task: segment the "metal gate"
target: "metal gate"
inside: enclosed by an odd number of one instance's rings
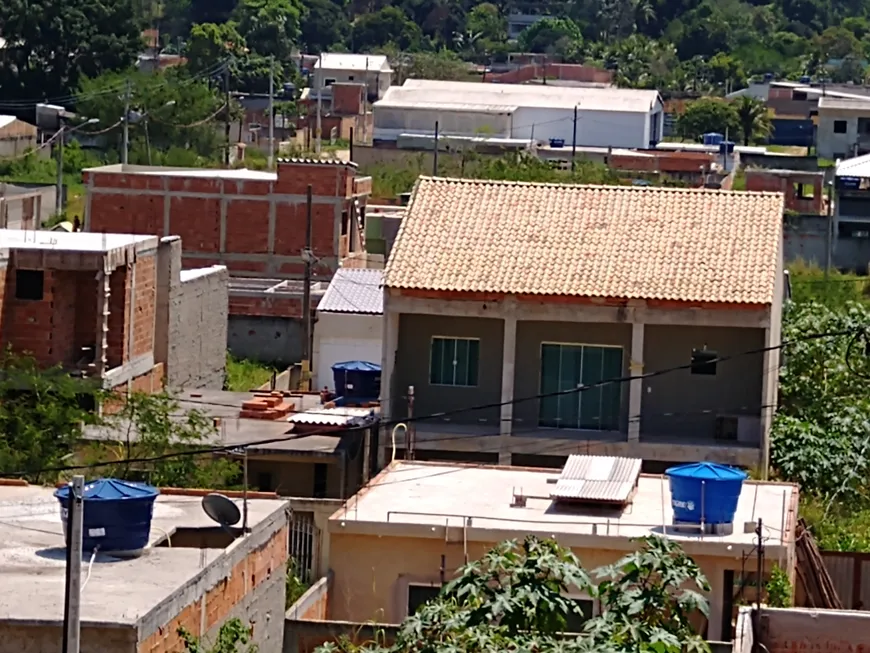
[[[294,511],[291,520],[289,550],[294,563],[297,576],[305,583],[313,583],[317,578],[320,543],[319,530],[315,524],[313,512],[298,512]]]

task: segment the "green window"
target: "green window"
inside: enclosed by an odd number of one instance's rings
[[[470,387],[478,385],[479,351],[479,339],[433,337],[431,345],[429,381],[433,385],[460,386]]]
[[[545,395],[566,391],[605,380],[620,378],[623,374],[622,361],[623,352],[621,348],[562,344],[542,344],[541,367],[541,393]],[[619,430],[619,424],[622,383],[609,383],[578,392],[568,392],[540,398],[539,425],[545,427],[598,430]]]

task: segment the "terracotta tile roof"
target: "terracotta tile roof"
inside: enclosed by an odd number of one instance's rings
[[[424,290],[706,302],[766,304],[772,301],[782,235],[783,197],[781,193],[645,187],[563,185],[421,177],[418,181],[384,274],[387,287]]]

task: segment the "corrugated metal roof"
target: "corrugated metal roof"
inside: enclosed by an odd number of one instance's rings
[[[574,501],[586,501],[608,503],[626,503],[637,484],[641,468],[641,459],[602,456],[570,455],[551,494],[551,499]]]
[[[323,297],[318,305],[318,312],[367,314],[378,315],[383,313],[383,270],[372,269],[340,268],[333,277]]]
[[[864,155],[841,161],[836,167],[835,176],[857,177],[866,178],[870,177],[870,155]]]
[[[375,108],[408,103],[422,106],[426,104],[465,104],[472,98],[475,105],[528,108],[532,107],[572,109],[583,111],[632,112],[649,113],[661,97],[656,90],[612,88],[564,87],[518,84],[498,84],[474,82],[459,82],[435,80],[409,79],[401,86],[391,86],[380,101],[375,103]]]
[[[329,426],[353,426],[361,424],[374,415],[374,411],[370,408],[348,407],[341,407],[325,408],[321,407],[316,409],[291,415],[288,419],[290,423]]]

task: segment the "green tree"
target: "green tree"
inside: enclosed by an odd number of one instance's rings
[[[298,43],[300,35],[300,24],[303,8],[300,0],[240,0],[233,14],[233,18],[238,24],[238,30],[249,47],[257,53],[264,56],[274,56],[279,63],[290,59],[294,45]]]
[[[192,77],[187,67],[177,67],[153,74],[135,72],[107,73],[95,79],[83,79],[79,90],[78,109],[84,115],[99,119],[98,127],[105,129],[115,125],[115,129],[104,135],[106,146],[118,153],[121,147],[119,122],[123,116],[125,103],[124,91],[112,92],[112,89],[122,89],[129,81],[131,93],[130,104],[132,110],[145,115],[143,119],[131,121],[129,130],[131,163],[148,164],[149,150],[153,164],[166,163],[159,154],[176,147],[189,153],[189,163],[196,165],[197,161],[220,158],[224,141],[214,126],[214,117],[224,104],[224,96],[205,79]]]
[[[407,57],[407,65],[403,67],[403,78],[410,78],[441,80],[469,81],[469,66],[456,54],[448,50],[444,49],[433,53],[425,52],[415,53]]]
[[[480,34],[482,39],[489,44],[501,43],[507,39],[507,20],[493,3],[485,2],[472,8],[466,19],[466,30],[472,33]]]
[[[133,64],[142,47],[139,27],[135,19],[133,0],[117,0],[109,3],[96,0],[3,0],[0,4],[0,32],[5,43],[0,60],[0,86],[5,100],[19,98],[67,96],[76,88],[81,78],[96,76],[107,70],[123,69]]]
[[[847,57],[856,55],[863,56],[863,50],[860,42],[853,32],[841,26],[836,27],[830,27],[817,37],[816,41],[816,45],[824,60],[833,59],[843,59]]]
[[[417,50],[421,44],[422,32],[419,26],[408,18],[407,14],[397,7],[389,6],[375,12],[360,16],[355,20],[352,26],[352,41],[356,52],[363,52],[373,50],[391,44],[395,45],[399,50]]]
[[[784,318],[783,341],[790,344],[781,351],[785,363],[780,374],[779,405],[771,430],[771,464],[783,479],[800,483],[802,491],[822,497],[828,503],[838,498],[855,498],[864,493],[870,468],[870,393],[865,380],[854,372],[866,373],[868,365],[861,342],[849,348],[856,340],[846,334],[819,338],[814,335],[870,329],[870,310],[865,303],[848,301],[840,306],[827,305],[811,302],[789,304]],[[849,285],[830,281],[831,285]]]
[[[103,397],[103,390],[93,381],[72,378],[62,368],[41,369],[33,358],[6,350],[0,357],[0,475],[21,472],[25,473],[25,479],[35,483],[55,481],[57,475],[44,474],[39,470],[66,465],[69,457],[74,454],[81,439],[83,425],[97,423],[97,416],[90,407],[98,405]]]
[[[687,618],[694,610],[706,615],[707,602],[698,592],[710,590],[698,567],[681,550],[677,543],[656,536],[639,540],[640,550],[625,557],[615,565],[596,572],[606,579],[597,590],[574,554],[553,541],[528,536],[522,544],[507,541],[461,569],[457,578],[446,585],[438,597],[425,604],[402,623],[394,645],[386,649],[374,643],[360,648],[346,642],[321,646],[317,653],[328,653],[340,650],[373,653],[440,652],[495,653],[499,651],[558,651],[582,653],[674,653],[708,651],[706,643],[692,630]],[[578,589],[599,597],[603,613],[587,621],[584,632],[573,637],[563,636],[570,616],[584,616],[579,605],[565,595]]]
[[[201,640],[182,627],[177,630],[185,645],[184,653],[257,653],[258,647],[251,642],[253,635],[253,628],[235,617],[221,625],[216,641],[209,647],[204,646]]]
[[[735,106],[731,103],[715,98],[702,98],[688,104],[683,114],[678,118],[677,125],[678,133],[684,138],[697,140],[705,133],[715,132],[729,135],[733,139],[739,134],[740,122]]]
[[[576,52],[582,47],[583,39],[581,29],[569,18],[551,18],[547,17],[528,27],[519,35],[519,47],[525,52],[556,54],[570,54]]]
[[[212,488],[227,487],[239,475],[239,464],[226,458],[216,458],[211,455],[201,456],[186,455],[167,456],[174,453],[211,446],[217,431],[212,418],[198,409],[181,410],[178,401],[167,393],[146,393],[134,392],[125,398],[118,412],[105,419],[106,436],[120,439],[113,451],[117,464],[103,468],[106,474],[122,479],[145,480],[155,486]],[[132,459],[151,458],[168,456],[153,462],[139,463],[124,462]],[[105,451],[99,450],[97,456],[105,460]]]
[[[306,10],[301,23],[301,40],[306,52],[316,54],[328,51],[333,51],[344,46],[350,36],[350,24],[345,13],[339,5],[331,0],[308,0],[306,4]]]
[[[694,613],[708,617],[709,604],[700,592],[710,592],[710,586],[700,569],[675,541],[663,537],[649,536],[641,540],[643,546],[639,550],[628,555],[612,566],[599,570],[598,575],[607,579],[599,585],[597,593],[602,606],[602,615],[592,621],[588,629],[595,640],[603,646],[610,645],[621,651],[660,653],[664,651],[687,653],[709,651],[707,644],[689,622]]]
[[[230,21],[222,24],[210,23],[194,24],[191,28],[184,54],[187,59],[187,66],[193,71],[198,73],[215,69],[216,65],[227,60],[231,57],[243,56],[248,49],[244,38],[239,31],[237,23]]]
[[[749,96],[741,96],[734,103],[740,126],[740,130],[744,145],[748,145],[753,141],[763,140],[769,136],[772,130],[772,125],[768,108],[764,102]]]

